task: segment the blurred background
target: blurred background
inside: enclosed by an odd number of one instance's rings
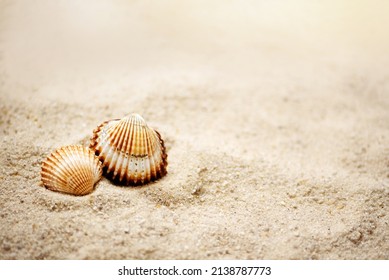
[[[0,42],[2,46],[0,56],[0,77],[3,86],[12,86],[15,94],[31,89],[37,94],[54,84],[63,83],[69,89],[66,94],[71,94],[72,85],[78,87],[90,78],[114,90],[114,85],[109,85],[109,80],[132,77],[136,80],[141,77],[170,77],[172,73],[191,76],[223,74],[240,82],[244,79],[254,79],[260,75],[292,76],[325,68],[330,68],[337,64],[356,68],[366,60],[387,67],[389,59],[389,2],[384,0],[301,0],[211,1],[200,0],[192,1],[167,0],[155,1],[118,0],[80,1],[13,1],[1,0],[0,5]]]
[[[157,0],[72,0],[0,0],[0,174],[0,206],[4,213],[0,217],[0,258],[32,258],[197,259],[241,258],[332,259],[388,259],[389,189],[389,0],[283,0]],[[140,113],[150,126],[158,130],[165,141],[169,158],[168,175],[154,184],[140,188],[119,188],[104,178],[91,195],[79,198],[54,193],[40,187],[41,161],[57,147],[72,144],[88,145],[93,129],[103,121],[121,117],[130,112]]]

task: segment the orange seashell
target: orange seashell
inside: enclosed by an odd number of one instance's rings
[[[42,164],[41,176],[44,186],[51,190],[76,195],[85,195],[92,192],[95,184],[99,181],[102,175],[102,164],[89,148],[78,145],[70,145],[58,149],[51,154]]]
[[[139,185],[148,183],[164,176],[167,172],[167,155],[163,140],[157,131],[147,126],[145,121],[139,114],[131,114],[123,118],[107,121],[103,123],[95,129],[91,141],[90,146],[102,162],[105,170],[108,177],[115,181],[129,185]]]

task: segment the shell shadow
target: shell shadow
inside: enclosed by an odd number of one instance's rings
[[[153,185],[158,182],[161,178],[157,179],[155,179],[147,183],[143,183],[139,182],[136,183],[132,182],[127,183],[119,180],[119,179],[117,176],[115,179],[111,178],[111,174],[107,173],[107,169],[105,166],[103,169],[103,174],[104,178],[108,181],[113,185],[117,187],[126,188],[133,188],[140,189],[144,187],[149,187]]]

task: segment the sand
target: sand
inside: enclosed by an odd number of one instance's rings
[[[0,259],[389,259],[389,26],[387,1],[121,1],[26,1],[0,1],[0,210]],[[140,187],[119,187],[103,177],[92,194],[79,197],[49,191],[40,185],[40,163],[58,147],[71,144],[88,145],[93,129],[103,121],[122,117],[131,112],[140,113],[149,124],[160,132],[166,143],[169,163],[167,176],[153,183]]]

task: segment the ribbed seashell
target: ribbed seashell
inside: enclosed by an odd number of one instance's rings
[[[128,185],[139,185],[148,183],[164,176],[167,172],[167,155],[163,140],[157,131],[147,126],[145,121],[139,114],[131,114],[123,118],[107,121],[103,123],[95,129],[91,141],[90,148],[94,150],[96,154],[102,162],[107,176],[113,180]]]
[[[92,192],[95,184],[99,181],[102,175],[102,164],[95,155],[93,151],[86,147],[78,145],[70,145],[58,149],[51,154],[42,164],[41,176],[44,186],[50,190],[75,195],[85,195]]]

